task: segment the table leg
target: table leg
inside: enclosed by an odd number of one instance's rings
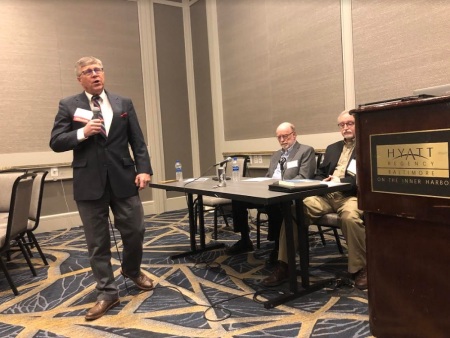
[[[293,222],[291,207],[291,203],[282,203],[282,211],[284,216],[286,237],[286,242],[285,244],[287,248],[288,258],[289,280],[290,292],[296,293],[298,289],[297,283],[296,264],[296,253],[294,241]]]
[[[296,256],[295,247],[293,239],[293,221],[291,207],[291,202],[286,202],[281,204],[284,219],[284,223],[286,235],[286,242],[288,258],[289,280],[290,292],[286,294],[270,299],[264,303],[264,308],[272,308],[277,306],[290,300],[297,298],[298,290],[296,269],[296,265],[295,256]]]
[[[282,208],[284,217],[286,236],[286,243],[288,255],[289,279],[290,292],[288,293],[269,300],[264,303],[264,308],[272,308],[291,300],[295,299],[319,290],[328,285],[333,279],[327,280],[310,285],[309,278],[309,241],[308,226],[304,223],[303,200],[301,199],[295,201],[295,210],[298,229],[298,239],[300,256],[301,278],[303,290],[298,291],[296,264],[295,258],[296,254],[293,238],[293,227],[294,225],[290,203],[283,203]]]
[[[202,195],[199,195],[197,199],[199,213],[198,214],[199,226],[200,246],[203,251],[206,247],[205,233],[204,221],[203,204],[203,202]]]
[[[194,207],[193,194],[189,193],[187,195],[188,202],[189,220],[190,246],[191,250],[190,251],[174,255],[171,256],[171,259],[182,258],[191,255],[224,247],[225,245],[224,243],[220,243],[206,246],[205,242],[205,229],[204,225],[203,202],[202,197],[200,194],[197,199],[198,207],[198,215],[200,238],[200,249],[197,249],[196,240],[196,227],[194,214],[195,212]]]
[[[305,224],[304,217],[303,204],[303,200],[296,200],[295,205],[296,216],[298,231],[298,239],[299,247],[300,263],[301,275],[302,287],[306,289],[310,286],[309,279],[309,234],[308,225]]]

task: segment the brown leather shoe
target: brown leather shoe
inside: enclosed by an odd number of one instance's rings
[[[135,277],[133,277],[126,275],[122,270],[121,273],[123,276],[128,278],[132,280],[138,288],[145,291],[149,291],[153,289],[153,280],[148,277],[141,271],[140,272],[139,276]]]
[[[97,319],[101,317],[110,309],[120,304],[119,298],[114,300],[101,300],[96,303],[95,306],[90,309],[85,316],[85,319],[89,321]]]
[[[363,290],[367,289],[368,285],[367,278],[367,272],[366,268],[364,268],[355,273],[354,275],[354,279],[355,287],[361,290]]]
[[[269,287],[277,286],[288,280],[288,274],[289,276],[288,268],[288,264],[282,261],[278,261],[278,263],[275,268],[274,272],[263,280],[262,283],[264,286]]]

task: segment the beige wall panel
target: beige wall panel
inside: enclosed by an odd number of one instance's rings
[[[210,62],[209,58],[205,0],[200,0],[190,7],[191,15],[192,36],[194,71],[195,85],[197,118],[198,128],[200,163],[201,173],[207,170],[216,160],[215,153],[214,130],[212,104],[211,81],[211,75],[209,67]]]
[[[450,8],[450,2],[446,0],[410,0],[406,1],[364,0],[353,0],[352,5],[354,56],[356,103],[359,104],[412,95],[414,89],[440,85],[450,83],[449,71],[450,67],[450,22],[449,18]]]
[[[82,56],[91,55],[99,57],[105,64],[106,89],[133,99],[145,136],[145,112],[140,52],[139,29],[136,3],[119,0],[80,0],[76,1],[64,0],[0,0],[0,46],[2,50],[0,57],[0,92],[3,102],[0,117],[9,123],[2,123],[0,127],[0,141],[2,145],[1,154],[41,152],[50,151],[48,145],[50,133],[60,98],[83,91],[73,72],[74,63]]]
[[[225,133],[225,141],[269,137],[273,135],[277,125],[285,120],[296,124],[301,134],[311,134],[336,131],[335,122],[337,114],[344,108],[344,99],[340,15],[340,1],[336,0],[312,1],[274,0],[238,0],[234,1],[218,0],[218,22]]]
[[[0,91],[2,99],[0,134],[1,153],[27,152],[48,150],[49,135],[52,125],[50,117],[54,117],[57,107],[57,98],[61,95],[59,62],[56,23],[53,15],[48,14],[54,8],[50,2],[45,1],[41,4],[31,1],[8,1],[2,0],[0,4],[0,47],[2,51],[0,55]]]
[[[17,154],[23,158],[32,153],[52,153],[48,145],[52,126],[58,107],[58,101],[63,97],[81,92],[82,88],[74,75],[74,64],[81,56],[92,55],[99,57],[104,63],[105,68],[106,88],[111,91],[133,99],[145,137],[146,137],[146,124],[141,61],[137,3],[120,0],[0,0],[0,74],[0,95],[2,99],[0,134],[0,167],[8,166],[1,154]],[[42,212],[43,216],[63,213],[76,210],[73,198],[72,181],[46,182]],[[142,200],[151,200],[151,190],[148,189],[141,193]],[[42,156],[40,164],[52,164],[52,161]]]
[[[185,178],[192,177],[193,173],[192,164],[192,156],[189,113],[184,38],[182,11],[181,7],[154,4],[156,44],[161,115],[164,151],[165,175],[166,179],[173,179],[175,175],[175,160],[180,160],[183,166],[183,174]]]

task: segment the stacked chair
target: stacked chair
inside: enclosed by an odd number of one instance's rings
[[[24,244],[22,243],[21,238],[27,231],[29,211],[30,209],[34,178],[36,177],[36,173],[10,172],[2,172],[0,175],[0,191],[3,191],[0,195],[0,266],[9,284],[15,295],[18,295],[19,293],[12,280],[2,255],[8,254],[11,247],[11,242],[18,245],[33,275],[37,275]]]
[[[45,179],[49,171],[41,170],[33,171],[36,175],[33,183],[33,187],[30,207],[29,211],[28,224],[26,234],[22,234],[21,240],[25,245],[29,254],[32,258],[31,248],[36,248],[44,264],[48,265],[47,259],[42,251],[36,238],[33,232],[37,229],[39,225],[41,209],[44,187]]]

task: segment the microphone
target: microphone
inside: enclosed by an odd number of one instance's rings
[[[282,171],[284,170],[284,166],[286,162],[286,158],[285,157],[281,157],[279,161],[280,166],[280,170]]]
[[[279,161],[280,168],[281,174],[281,180],[284,180],[284,174],[285,170],[284,166],[286,162],[286,157],[281,157]]]
[[[226,163],[232,161],[232,159],[230,156],[223,161],[219,163],[212,165],[197,178],[196,178],[193,180],[186,182],[184,186],[185,186],[196,181],[200,178],[202,177],[209,172],[209,170],[217,166],[221,166]],[[214,176],[213,178],[212,176],[212,180],[218,181],[219,179],[219,177],[218,176]],[[224,178],[227,180],[228,180],[232,179],[229,177]]]
[[[100,110],[101,109],[97,107],[93,107],[92,112],[93,112],[93,116],[92,119],[99,119]]]
[[[226,159],[221,162],[215,164],[214,166],[220,166],[224,165],[224,164],[232,161],[232,158],[231,157],[227,157]]]

